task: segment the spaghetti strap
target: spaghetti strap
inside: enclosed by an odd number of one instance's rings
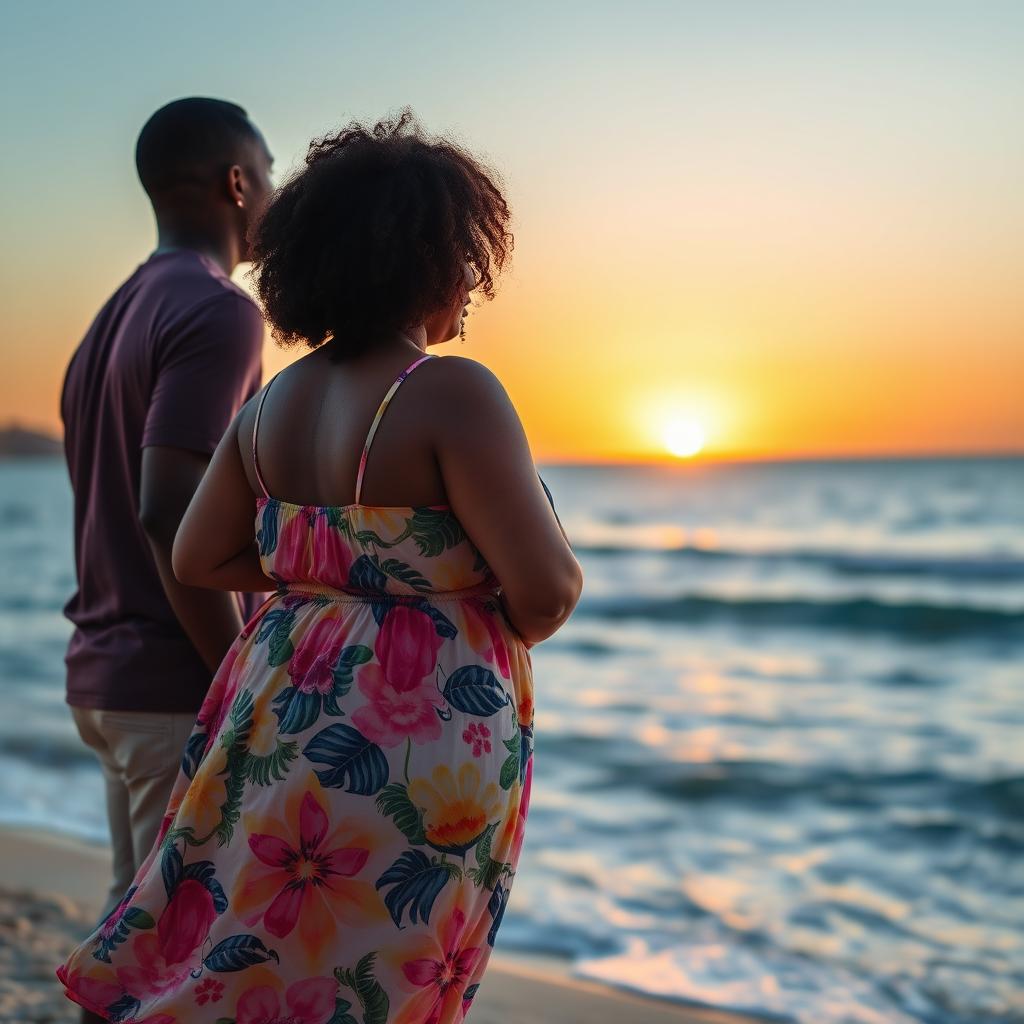
[[[262,474],[259,463],[257,451],[257,444],[258,430],[265,400],[273,383],[276,379],[276,374],[264,388],[259,400],[253,426],[252,439],[252,456],[254,469],[257,480],[263,492],[263,496],[269,499],[271,497]]]
[[[363,481],[369,453],[376,432],[389,404],[400,386],[411,373],[423,363],[434,357],[430,354],[426,354],[417,359],[404,370],[393,383],[385,395],[379,406],[371,425],[361,454],[357,476],[354,501],[356,505],[360,505]]]

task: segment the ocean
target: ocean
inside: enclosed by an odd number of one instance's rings
[[[584,976],[677,1001],[745,1011],[762,1019],[803,1024],[983,1024],[1024,1019],[1024,459],[949,460],[544,468],[543,474],[586,571],[586,593],[572,622],[535,652],[537,727],[533,804],[519,874],[498,942],[499,949],[564,956]],[[60,610],[73,588],[70,492],[59,460],[0,463],[0,822],[40,826],[100,842],[106,828],[100,772],[76,736],[63,700],[62,657],[69,631]]]

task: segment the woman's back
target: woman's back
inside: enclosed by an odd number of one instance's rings
[[[445,369],[428,362],[416,369],[390,402],[375,431],[359,496],[356,491],[361,455],[381,402],[400,375],[424,354],[410,343],[339,363],[331,361],[327,350],[317,350],[281,372],[267,389],[260,412],[258,452],[259,467],[270,496],[298,504],[344,506],[361,503],[378,506],[420,506],[446,503],[443,479],[433,453],[431,423],[431,385]],[[238,425],[241,454],[254,493],[263,493],[249,440],[255,427],[260,398],[252,402]]]
[[[343,455],[330,424],[360,417],[346,417],[329,406],[360,386],[359,371],[352,375],[356,380],[295,375],[291,393],[282,397],[277,415],[298,433],[307,432],[310,440],[298,457],[289,457],[295,441],[290,429],[276,432],[282,472],[287,466],[294,490],[285,493],[308,495],[319,492],[319,498],[352,495],[352,502],[281,499],[269,486],[265,461],[267,422],[265,409],[272,389],[266,388],[255,404],[250,454],[252,473],[261,492],[257,502],[257,544],[265,573],[291,594],[343,592],[361,597],[484,595],[495,591],[495,578],[446,502],[364,502],[365,478],[370,462],[376,462],[382,423],[395,414],[396,397],[415,371],[422,372],[431,357],[419,356],[394,379],[369,421],[351,492],[338,493],[318,458],[331,463],[334,452]],[[390,455],[397,476],[389,482],[394,491],[409,496],[409,474],[426,479],[437,463],[419,452],[416,445],[403,444],[394,429]]]

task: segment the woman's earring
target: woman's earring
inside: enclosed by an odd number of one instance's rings
[[[237,199],[236,201],[236,205],[240,208],[244,208],[244,203],[242,199]]]

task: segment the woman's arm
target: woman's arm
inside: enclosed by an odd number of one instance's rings
[[[556,632],[573,611],[582,590],[582,574],[538,477],[521,422],[504,389],[491,372],[478,363],[457,357],[438,359],[435,432],[435,449],[451,508],[501,584],[506,611],[513,626],[528,643],[538,643]]]
[[[244,406],[225,433],[185,514],[173,545],[172,565],[177,579],[188,586],[230,591],[259,592],[271,589],[276,585],[262,571],[254,534],[255,499],[244,470],[238,439],[238,424],[244,412]]]

